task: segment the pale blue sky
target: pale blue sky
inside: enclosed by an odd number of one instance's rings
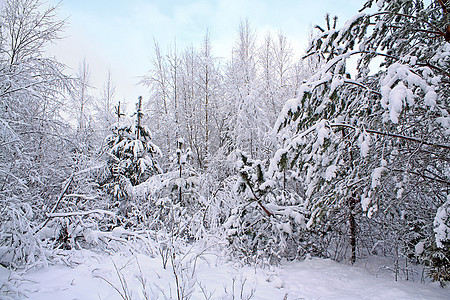
[[[141,94],[146,97],[145,89],[133,85],[138,81],[137,77],[145,75],[151,66],[151,58],[153,54],[153,38],[157,40],[163,50],[176,40],[177,48],[181,50],[188,45],[198,46],[207,30],[211,36],[213,51],[216,56],[225,57],[229,55],[237,36],[237,30],[240,20],[247,18],[256,30],[259,37],[263,37],[267,31],[282,31],[289,39],[295,51],[299,54],[306,47],[307,33],[311,25],[324,23],[324,16],[327,11],[339,17],[341,25],[347,19],[357,13],[365,1],[361,0],[334,1],[330,0],[191,0],[88,0],[61,0],[60,17],[68,17],[69,24],[65,32],[66,38],[53,46],[49,51],[70,67],[74,73],[84,56],[91,67],[91,84],[100,89],[106,77],[107,69],[110,68],[117,86],[117,99],[133,101]],[[56,4],[60,0],[47,0],[52,4]]]

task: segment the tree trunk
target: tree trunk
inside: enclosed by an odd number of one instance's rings
[[[349,227],[350,235],[351,255],[351,259],[350,259],[352,264],[356,262],[356,223],[353,212],[356,202],[354,198],[352,196],[349,201]]]

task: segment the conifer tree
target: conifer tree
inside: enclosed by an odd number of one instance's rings
[[[300,244],[303,240],[301,236],[304,225],[304,217],[297,204],[301,201],[297,195],[285,193],[281,186],[270,180],[266,171],[267,164],[260,160],[253,159],[243,152],[238,151],[239,158],[238,167],[238,178],[236,190],[242,199],[241,203],[232,209],[230,217],[224,225],[227,230],[228,241],[233,252],[250,262],[263,262],[278,263],[282,257],[294,258],[298,256],[301,248]],[[279,205],[287,203],[289,201],[291,205]]]
[[[299,96],[286,104],[276,124],[283,145],[274,156],[270,168],[272,179],[280,178],[286,170],[294,170],[304,185],[308,221],[307,227],[312,229],[324,222],[347,213],[349,241],[352,249],[351,260],[355,261],[358,235],[356,219],[363,215],[381,220],[380,224],[388,224],[386,229],[397,236],[396,247],[405,253],[416,246],[419,240],[427,244],[429,249],[437,248],[448,256],[448,247],[443,243],[437,243],[433,230],[434,215],[446,201],[450,180],[448,176],[449,124],[449,57],[450,45],[446,35],[448,12],[444,1],[434,1],[425,8],[423,1],[376,1],[378,12],[369,12],[375,1],[367,1],[360,13],[349,20],[338,30],[327,16],[325,29],[317,27],[321,32],[312,42],[308,54],[319,57],[323,62],[324,66],[300,88]],[[352,73],[347,63],[351,57],[358,57],[357,69]],[[441,223],[448,227],[448,218],[440,217]],[[417,228],[412,232],[405,234],[405,228]],[[445,268],[448,275],[448,260],[444,259]],[[444,275],[440,275],[435,278],[446,280]],[[374,234],[382,235],[381,229],[378,233],[372,228]]]
[[[142,124],[143,113],[142,110],[142,97],[139,97],[136,107],[136,111],[132,116],[136,117],[134,125],[125,124],[121,125],[121,117],[124,115],[120,107],[120,102],[116,109],[117,118],[118,122],[111,127],[112,134],[107,137],[107,144],[109,151],[110,158],[108,165],[116,183],[125,181],[125,185],[129,183],[133,186],[140,184],[153,175],[161,172],[157,159],[161,154],[160,150],[152,141],[151,133],[146,126]]]

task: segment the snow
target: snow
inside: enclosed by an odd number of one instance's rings
[[[398,117],[402,110],[403,106],[403,102],[406,97],[406,89],[405,85],[401,82],[391,90],[389,94],[389,106],[390,118],[393,123],[398,123]]]
[[[450,117],[440,117],[436,119],[437,124],[438,123],[444,128],[445,132],[446,135],[450,135]]]
[[[409,62],[411,66],[415,66],[417,63],[417,58],[418,60],[417,56],[410,56],[409,58]]]
[[[436,240],[436,245],[440,248],[444,248],[443,242],[450,241],[450,193],[447,197],[447,201],[441,206],[438,209],[433,223]]]
[[[288,234],[292,234],[292,229],[289,222],[284,223],[280,224],[281,226],[280,230],[281,229],[284,232]]]
[[[431,60],[434,63],[436,63],[442,66],[447,66],[445,65],[449,63],[448,62],[450,55],[450,43],[443,43],[441,47],[437,50]]]
[[[370,141],[371,143],[370,135],[364,132],[364,134],[360,137],[362,137],[362,141],[360,144],[360,152],[362,157],[366,157],[368,155],[370,148]]]
[[[371,202],[371,198],[369,197],[365,197],[364,194],[361,198],[361,206],[363,210],[363,211],[367,211],[369,206]]]
[[[395,124],[397,124],[399,120],[399,116],[406,104],[413,106],[415,103],[415,94],[413,90],[418,86],[425,94],[423,101],[426,106],[433,108],[436,106],[438,96],[434,86],[428,84],[425,78],[430,77],[429,80],[432,82],[436,81],[433,76],[432,71],[428,68],[422,68],[423,78],[417,74],[410,66],[397,63],[393,63],[388,69],[385,76],[382,80],[380,89],[382,95],[381,104],[383,108],[388,109],[390,120]]]
[[[343,38],[344,33],[348,31],[352,25],[353,25],[360,19],[364,18],[367,15],[363,13],[358,13],[360,14],[355,14],[354,16],[347,20],[343,27],[340,28],[338,37],[335,39],[338,40],[338,41]]]
[[[285,116],[287,116],[291,113],[294,114],[299,108],[300,99],[303,97],[304,92],[301,88],[299,97],[287,100],[284,105],[274,126],[274,132],[276,132],[286,120]],[[304,86],[301,87],[304,89]]]
[[[336,175],[337,167],[334,165],[329,166],[326,170],[325,174],[325,178],[328,182],[329,181],[335,177]]]
[[[329,132],[324,127],[327,121],[323,120],[315,124],[306,130],[300,133],[295,136],[289,141],[285,147],[277,150],[274,155],[270,162],[268,170],[269,177],[273,176],[273,175],[278,169],[278,165],[283,157],[292,149],[297,147],[297,146],[302,144],[304,140],[303,140],[305,136],[314,131],[317,131],[318,133],[317,143],[315,145],[316,148],[318,148],[318,143],[323,142],[325,138]],[[289,106],[287,103],[285,107]],[[322,131],[319,129],[323,129]]]
[[[386,168],[384,167],[378,167],[374,169],[372,173],[372,186],[371,184],[372,189],[376,188],[380,183],[381,182],[381,178],[382,172],[386,170]]]
[[[317,141],[319,145],[323,145],[325,138],[327,138],[329,134],[329,132],[325,127],[321,127],[318,131],[317,136]]]
[[[121,237],[123,235],[127,235],[128,233],[128,231],[122,227],[115,227],[112,231],[112,235],[116,237]]]
[[[378,206],[379,205],[375,204],[374,205],[370,207],[367,213],[368,218],[372,218],[373,214],[378,211]]]
[[[418,257],[419,256],[423,253],[425,244],[424,242],[420,242],[416,244],[415,249],[415,253]]]
[[[436,105],[437,97],[438,97],[436,92],[433,90],[431,90],[426,93],[424,101],[427,106],[434,107]]]
[[[303,261],[284,262],[278,267],[257,267],[245,266],[235,261],[227,260],[219,253],[197,249],[184,256],[180,264],[175,268],[180,284],[186,294],[191,293],[191,299],[206,299],[210,294],[212,299],[438,299],[448,299],[449,289],[440,288],[437,283],[419,283],[421,275],[416,275],[414,281],[394,281],[393,274],[380,272],[384,268],[378,259],[363,259],[353,266],[343,263],[338,263],[328,259],[308,258]],[[56,265],[45,269],[33,269],[22,273],[9,271],[0,266],[0,285],[5,297],[18,298],[28,297],[35,300],[84,299],[113,299],[143,299],[177,299],[175,273],[169,262],[167,269],[163,269],[161,256],[154,257],[138,253],[117,253],[112,255],[98,254],[85,249],[72,254],[73,259],[78,261],[78,266],[72,267]],[[6,293],[7,289],[16,293]]]

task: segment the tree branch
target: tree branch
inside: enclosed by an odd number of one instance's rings
[[[53,214],[56,210],[61,201],[64,197],[64,195],[67,191],[74,178],[74,174],[72,174],[66,182],[66,183],[59,197],[59,198],[51,211],[49,215]],[[42,224],[39,226],[38,230],[35,231],[35,233],[37,233],[41,230],[43,229],[50,219],[50,217],[47,217],[46,221]]]
[[[370,92],[376,94],[376,95],[381,97],[383,95],[380,92],[373,90],[362,84],[358,82],[351,80],[344,80],[344,83],[355,85],[365,89]]]
[[[79,216],[83,216],[91,214],[100,214],[105,215],[116,216],[116,214],[111,212],[99,209],[93,209],[95,210],[87,211],[83,212],[83,211],[74,212],[58,213],[51,213],[47,214],[47,218],[64,217]]]
[[[443,13],[445,14],[449,13],[448,12],[447,8],[443,0],[438,0],[438,1],[441,6],[443,10]]]
[[[415,138],[397,134],[387,132],[383,132],[375,130],[368,129],[364,129],[367,133],[371,133],[373,134],[386,136],[393,137],[406,140],[409,141],[431,146],[439,148],[448,149],[450,149],[450,145],[439,144],[425,141],[420,139]],[[335,124],[327,124],[331,127],[344,127],[349,128],[354,130],[358,129],[357,127],[347,124],[337,123],[333,123]]]
[[[424,174],[421,174],[417,172],[413,171],[397,169],[392,169],[392,171],[397,172],[402,172],[412,174],[421,177],[425,179],[434,180],[434,181],[448,185],[450,185],[450,182],[442,179],[436,178],[431,177]]]
[[[252,193],[257,203],[268,216],[274,216],[262,203],[261,199],[257,196],[252,187],[248,182],[247,185]]]
[[[389,15],[398,16],[415,19],[415,20],[420,21],[421,21],[431,27],[440,32],[441,36],[444,36],[444,34],[439,28],[435,26],[431,23],[416,16],[405,14],[392,12],[386,11],[384,12],[378,12],[368,16],[371,17],[372,17],[380,15],[384,15],[388,14]]]

